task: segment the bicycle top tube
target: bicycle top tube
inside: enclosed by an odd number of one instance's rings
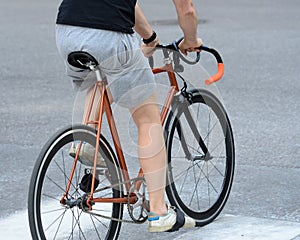
[[[197,54],[195,60],[191,61],[180,52],[179,48],[179,44],[183,38],[182,38],[178,40],[173,42],[174,43],[163,45],[165,44],[160,44],[156,46],[157,49],[161,49],[163,50],[164,58],[169,60],[170,56],[170,52],[176,53],[178,54],[173,54],[174,70],[174,71],[179,70],[179,71],[184,69],[183,68],[180,64],[180,59],[184,61],[186,63],[191,65],[194,64],[198,63],[200,60],[200,52],[197,52]],[[224,74],[224,64],[221,56],[217,50],[212,48],[207,47],[202,45],[199,48],[200,51],[208,52],[214,56],[217,62],[217,65],[218,69],[216,74],[212,76],[205,80],[205,85],[209,85],[212,83],[216,82],[222,78]],[[149,61],[151,68],[153,68],[153,58],[151,57],[150,56]]]

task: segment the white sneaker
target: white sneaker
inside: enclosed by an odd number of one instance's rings
[[[149,221],[148,230],[150,232],[155,232],[176,231],[180,229],[178,228],[191,228],[196,226],[196,224],[195,220],[189,217],[184,215],[179,209],[177,209],[170,207],[168,211],[168,214],[164,216],[158,216],[153,213],[148,213],[148,223]]]
[[[94,161],[95,147],[85,142],[82,142],[81,149],[80,148],[79,158],[78,160],[84,165],[93,167],[94,163]],[[73,142],[69,151],[69,155],[75,158],[76,154],[80,141],[76,141],[74,142]],[[105,168],[107,167],[104,158],[98,152],[97,167]]]

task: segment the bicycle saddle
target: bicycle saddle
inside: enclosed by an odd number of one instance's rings
[[[90,66],[97,66],[98,64],[97,60],[90,54],[86,52],[82,51],[74,51],[76,52],[71,52],[68,56],[67,60],[69,64],[77,68],[84,69],[90,69]]]

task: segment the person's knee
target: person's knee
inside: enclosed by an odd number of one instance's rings
[[[146,124],[161,124],[160,112],[157,104],[153,103],[147,103],[149,104],[145,104],[131,111],[132,116],[134,121],[138,127],[143,125]]]
[[[139,116],[135,116],[134,120],[137,126],[140,127],[144,125],[156,125],[161,124],[160,117],[160,115],[155,110],[153,111],[148,111],[138,115]]]

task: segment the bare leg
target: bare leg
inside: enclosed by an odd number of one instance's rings
[[[138,151],[140,164],[143,170],[147,184],[150,203],[150,211],[160,215],[165,215],[167,212],[164,196],[166,180],[166,152],[160,116],[160,112],[157,103],[156,96],[152,95],[149,99],[134,109],[131,109],[131,113],[138,129],[138,143],[139,147]]]
[[[164,196],[166,180],[166,152],[161,123],[160,112],[157,103],[156,95],[152,95],[151,97],[137,107],[130,110],[134,121],[136,123],[138,130],[138,143],[139,147],[138,151],[140,164],[143,170],[147,184],[150,203],[150,211],[160,215],[165,215],[167,212]],[[97,119],[99,112],[99,107],[98,103],[101,97],[98,90],[95,97],[95,104],[90,115],[90,119]],[[92,93],[92,88],[87,93],[85,101],[85,109],[84,116],[86,116],[90,98]],[[109,93],[110,102],[112,102],[112,98]]]

